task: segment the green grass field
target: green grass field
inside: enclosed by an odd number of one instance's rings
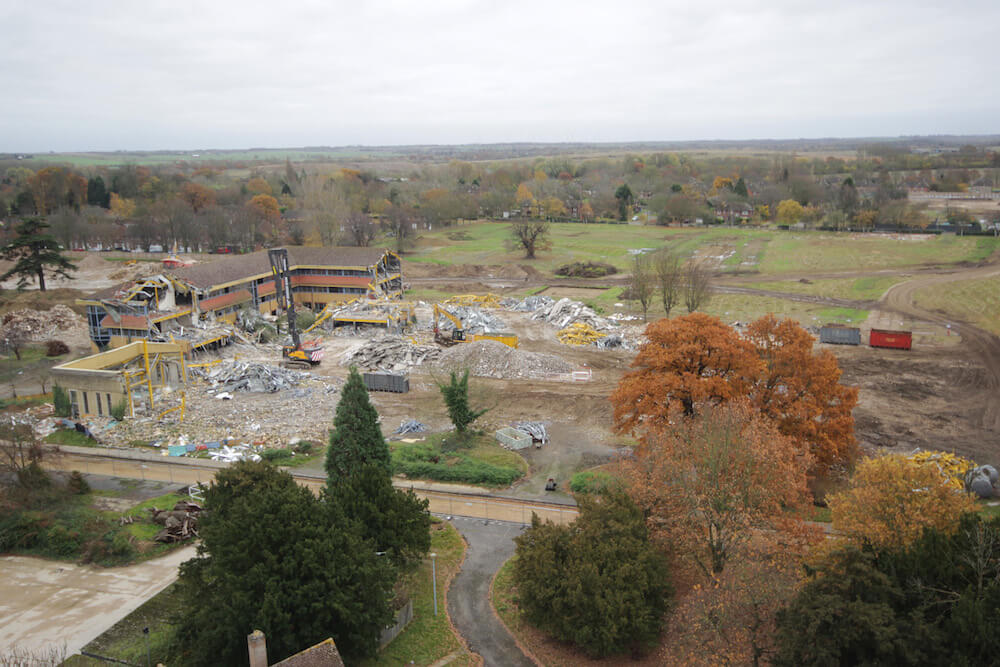
[[[505,487],[527,474],[529,467],[526,461],[517,453],[503,448],[489,435],[472,435],[467,445],[449,446],[446,441],[454,436],[454,432],[429,434],[423,441],[413,443],[391,442],[393,474],[404,475],[410,479],[419,479],[470,484],[493,488]]]
[[[670,247],[686,256],[698,251],[699,256],[715,258],[726,271],[756,271],[766,275],[871,270],[982,261],[1000,247],[998,239],[987,237],[930,236],[920,240],[902,240],[889,236],[805,231],[795,232],[717,227],[701,228],[674,228],[630,225],[565,223],[551,224],[551,249],[538,252],[536,260],[524,260],[523,252],[509,246],[509,224],[479,222],[460,226],[460,234],[454,226],[422,234],[417,247],[406,257],[410,261],[447,265],[528,264],[545,273],[551,273],[560,265],[576,261],[604,261],[626,271],[632,260],[631,249]]]
[[[893,285],[903,282],[905,278],[898,276],[870,276],[862,278],[824,279],[816,280],[805,283],[796,280],[759,282],[747,284],[746,286],[761,289],[791,293],[857,300],[877,300]]]
[[[970,323],[1000,336],[1000,276],[994,276],[989,278],[945,283],[919,290],[915,295],[916,304],[923,308],[945,314]]]

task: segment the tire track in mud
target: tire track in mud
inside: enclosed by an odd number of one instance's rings
[[[980,422],[983,427],[993,430],[1000,430],[1000,395],[997,391],[1000,386],[1000,337],[961,320],[920,308],[915,302],[915,296],[918,291],[932,286],[965,280],[986,278],[1000,273],[1000,266],[993,265],[945,274],[924,275],[891,287],[879,302],[877,308],[884,311],[892,312],[914,319],[941,325],[951,325],[953,331],[959,334],[969,356],[982,367],[983,374],[971,374],[964,378],[963,389],[980,392],[982,404]]]

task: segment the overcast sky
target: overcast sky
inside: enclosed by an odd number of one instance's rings
[[[884,0],[644,2],[413,0],[391,2],[207,1],[203,2],[0,0],[0,151],[179,149],[543,141],[633,141],[1000,133],[999,1],[932,2]]]

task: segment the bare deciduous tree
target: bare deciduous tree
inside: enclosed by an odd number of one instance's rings
[[[661,301],[665,312],[665,316],[669,318],[672,308],[678,304],[680,300],[683,272],[679,256],[671,250],[664,248],[654,255],[654,261]]]
[[[629,290],[631,298],[639,302],[643,312],[643,320],[647,321],[648,308],[653,296],[656,278],[653,265],[652,257],[643,253],[635,256],[629,283]]]
[[[510,231],[514,246],[524,248],[526,259],[534,259],[537,250],[544,250],[551,247],[548,237],[549,229],[549,224],[541,221],[516,221],[511,224]]]
[[[689,313],[694,312],[707,305],[711,297],[710,272],[703,263],[692,259],[686,265],[684,271],[684,289],[683,293],[685,305]]]
[[[368,215],[360,212],[352,212],[347,216],[344,226],[346,240],[351,245],[361,247],[368,247],[374,239],[377,232],[377,228]]]
[[[37,466],[43,458],[44,450],[36,438],[32,426],[28,424],[19,424],[10,417],[0,422],[0,471],[13,474],[14,483],[21,487],[28,484],[31,478],[27,473],[32,466]]]

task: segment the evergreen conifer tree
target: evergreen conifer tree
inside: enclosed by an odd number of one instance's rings
[[[18,288],[23,289],[31,277],[37,278],[40,291],[45,291],[45,271],[70,279],[69,271],[78,268],[60,253],[60,246],[56,239],[45,231],[50,227],[40,218],[29,218],[16,227],[17,236],[0,250],[0,254],[6,260],[16,262],[14,266],[0,277],[0,282],[14,276],[18,276]]]
[[[338,404],[326,459],[326,468],[329,486],[334,486],[358,472],[365,465],[374,465],[382,468],[388,476],[391,471],[389,450],[378,424],[378,415],[371,403],[361,377],[356,368],[352,367],[347,380],[341,392],[341,398]]]

